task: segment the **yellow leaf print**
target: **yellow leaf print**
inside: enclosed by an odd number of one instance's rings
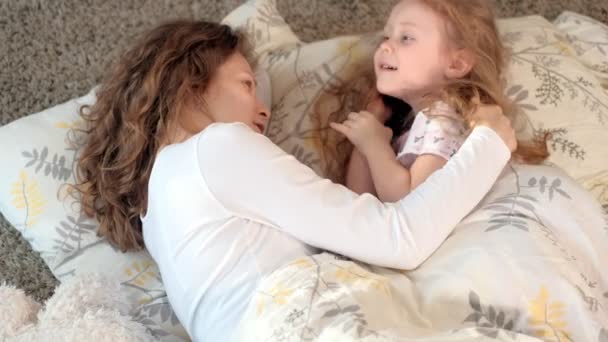
[[[138,300],[139,304],[143,305],[147,304],[151,302],[151,299],[149,298],[141,298]]]
[[[338,280],[343,283],[351,283],[361,277],[361,276],[356,273],[353,266],[349,266],[348,268],[341,268],[341,267],[337,269],[335,275]]]
[[[40,215],[44,213],[47,202],[42,195],[40,191],[38,182],[34,178],[29,178],[24,170],[21,170],[19,174],[19,180],[13,183],[11,189],[11,194],[13,198],[12,203],[18,210],[25,210],[25,217],[23,225],[25,228],[29,228],[36,224]]]
[[[562,42],[556,42],[555,44],[557,49],[564,55],[567,56],[573,56],[573,54],[569,46],[566,44]]]
[[[127,281],[142,287],[144,287],[149,280],[155,279],[156,275],[150,268],[154,265],[149,261],[145,261],[141,262],[135,261],[128,267],[126,267],[124,271],[127,276],[131,278],[131,279]]]
[[[387,279],[382,277],[383,278],[374,278],[369,280],[370,282],[370,286],[376,290],[377,292],[381,292],[387,296],[389,297],[391,296],[391,292],[388,283]]]
[[[529,303],[529,315],[530,313],[529,324],[532,329],[532,333],[536,336],[541,338],[546,341],[571,341],[569,332],[566,329],[567,324],[564,319],[565,311],[565,305],[560,301],[549,302],[549,291],[543,286],[540,290],[538,297]]]
[[[292,266],[300,269],[304,269],[312,267],[312,262],[307,258],[300,258],[291,263],[289,266]]]
[[[278,283],[270,290],[269,294],[273,299],[274,303],[281,305],[283,305],[287,303],[287,299],[290,297],[293,292],[293,290],[285,287],[282,283]]]
[[[345,39],[339,42],[338,46],[337,47],[337,51],[336,51],[338,55],[346,54],[356,52],[354,51],[358,52],[357,46],[359,42],[359,39],[354,38],[352,39]]]
[[[76,121],[69,122],[61,121],[56,123],[55,126],[56,128],[63,129],[71,129],[79,127],[83,121],[81,120],[74,120]]]
[[[259,317],[263,312],[265,307],[265,298],[261,297],[258,298],[257,309],[257,313]]]

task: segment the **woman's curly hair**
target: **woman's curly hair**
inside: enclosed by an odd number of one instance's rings
[[[80,112],[85,121],[85,128],[76,132],[80,149],[76,173],[75,194],[80,196],[83,211],[100,222],[98,233],[122,250],[143,248],[142,224],[140,218],[146,211],[149,178],[158,150],[167,143],[173,133],[180,114],[192,99],[200,100],[216,70],[229,56],[237,52],[247,55],[248,51],[243,35],[228,26],[210,22],[181,20],[164,24],[148,32],[129,50],[125,53],[103,81],[96,92],[97,100],[92,106],[83,106]]]

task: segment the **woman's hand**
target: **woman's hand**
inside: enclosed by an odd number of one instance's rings
[[[482,104],[477,106],[477,110],[473,114],[473,121],[471,125],[473,128],[480,125],[488,127],[496,132],[512,152],[516,150],[517,146],[517,141],[515,136],[515,132],[511,125],[511,121],[503,113],[502,109],[496,105],[484,105]]]
[[[366,111],[360,112],[353,112],[349,114],[347,119],[342,123],[330,123],[330,126],[337,131],[345,135],[353,144],[360,151],[366,156],[379,146],[384,145],[390,145],[390,140],[392,136],[392,130],[384,125],[372,114]]]

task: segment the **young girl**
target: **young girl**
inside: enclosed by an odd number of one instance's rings
[[[169,300],[178,318],[194,341],[229,341],[249,303],[259,281],[283,265],[297,258],[315,253],[315,247],[336,252],[368,263],[404,269],[415,268],[433,253],[453,228],[485,195],[509,159],[516,143],[511,126],[495,106],[480,107],[478,124],[460,150],[445,167],[406,198],[397,203],[385,204],[372,196],[360,196],[319,176],[275,145],[262,134],[270,116],[269,110],[256,97],[256,84],[241,35],[224,25],[205,22],[179,21],[160,26],[147,34],[123,56],[99,87],[95,104],[86,110],[87,134],[78,163],[79,190],[84,211],[100,221],[99,233],[123,250],[145,247],[158,265]],[[440,216],[431,210],[436,206],[446,207]],[[460,198],[463,191],[469,192],[467,198]]]
[[[434,172],[443,167],[448,159],[460,148],[467,134],[474,125],[472,113],[480,102],[500,105],[504,112],[509,112],[509,102],[505,96],[502,79],[505,66],[505,50],[500,41],[491,6],[487,0],[402,0],[393,8],[384,30],[384,40],[375,52],[374,63],[378,92],[400,99],[409,104],[416,115],[410,131],[395,139],[396,153],[390,143],[392,135],[381,123],[386,118],[383,114],[366,112],[351,113],[345,123],[332,125],[335,129],[343,133],[355,146],[347,171],[346,185],[356,192],[376,194],[382,201],[398,201],[424,181]],[[545,159],[548,155],[546,144],[540,142],[535,145],[520,145],[515,157],[526,162],[537,163]],[[393,113],[400,116],[406,113]],[[381,120],[376,120],[380,114]]]

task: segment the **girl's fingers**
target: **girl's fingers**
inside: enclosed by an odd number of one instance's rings
[[[342,125],[347,127],[347,128],[351,129],[356,125],[356,121],[351,119],[346,119],[342,124]]]
[[[359,116],[360,118],[360,113],[356,112],[352,112],[348,114],[347,119],[347,120],[351,119],[349,120],[356,120]]]
[[[349,133],[349,127],[344,124],[337,123],[333,122],[330,122],[329,124],[331,128],[344,135],[348,137]]]
[[[478,93],[477,93],[471,98],[471,102],[476,105],[477,105],[477,106],[481,104],[481,101]]]

